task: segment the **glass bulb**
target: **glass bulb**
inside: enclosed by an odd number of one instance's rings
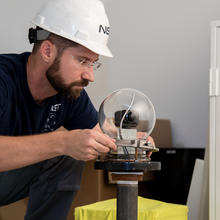
[[[109,95],[102,103],[99,110],[99,124],[103,132],[120,142],[121,141],[125,141],[146,140],[151,133],[154,127],[156,120],[156,116],[153,104],[148,97],[141,92],[134,89],[129,88],[125,88],[116,91]]]

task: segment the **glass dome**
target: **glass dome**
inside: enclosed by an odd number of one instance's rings
[[[121,89],[114,92],[105,99],[102,103],[99,110],[99,124],[103,132],[113,138],[117,140],[117,144],[125,144],[138,143],[137,140],[146,140],[151,133],[153,129],[155,124],[156,118],[154,107],[149,98],[141,92],[134,89],[128,88],[124,88],[126,89]]]

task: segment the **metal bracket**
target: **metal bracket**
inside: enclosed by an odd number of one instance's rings
[[[116,140],[116,145],[121,147],[125,146],[128,147],[137,148],[148,151],[154,152],[158,152],[159,150],[159,148],[157,148],[150,143],[149,143],[144,140]]]

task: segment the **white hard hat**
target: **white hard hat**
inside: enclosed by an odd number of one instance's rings
[[[37,26],[43,29],[78,43],[83,46],[100,55],[112,57],[112,54],[107,46],[107,42],[109,37],[109,23],[104,7],[103,3],[99,0],[49,0],[46,5],[43,6],[34,18],[32,22]]]

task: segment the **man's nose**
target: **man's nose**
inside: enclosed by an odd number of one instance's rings
[[[84,72],[83,71],[82,78],[88,80],[90,82],[94,82],[94,71],[93,66],[88,67]]]

